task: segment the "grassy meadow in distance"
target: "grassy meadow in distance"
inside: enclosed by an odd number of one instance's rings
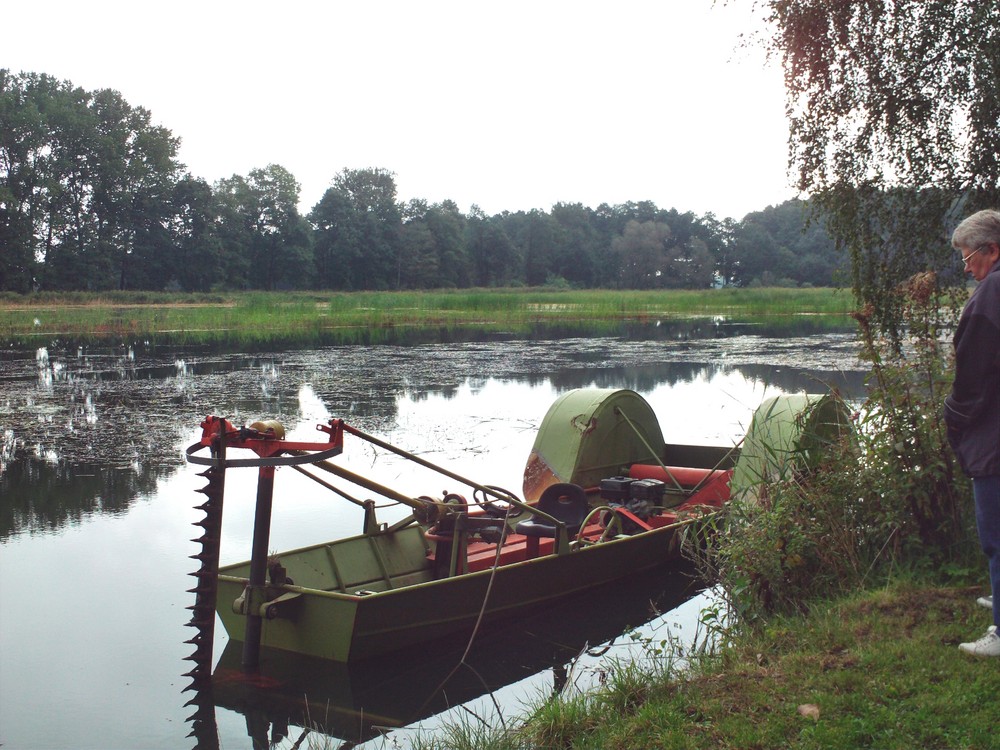
[[[0,295],[0,340],[5,346],[40,344],[56,341],[79,343],[147,341],[158,344],[264,343],[299,341],[342,343],[370,340],[372,330],[407,328],[483,328],[517,332],[539,324],[593,324],[721,315],[734,320],[792,317],[805,314],[829,316],[843,325],[854,304],[850,291],[825,288],[791,289],[784,288],[646,291],[525,289],[521,288],[396,292],[249,292],[186,294],[139,292],[79,292]]]

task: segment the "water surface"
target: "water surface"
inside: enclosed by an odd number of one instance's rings
[[[657,331],[644,336],[455,342],[438,344],[331,347],[262,353],[124,349],[64,351],[55,346],[5,354],[0,362],[0,554],[4,560],[0,623],[0,743],[19,748],[191,747],[187,684],[189,627],[194,545],[201,481],[181,457],[209,413],[240,423],[277,417],[300,440],[322,439],[315,426],[335,416],[458,473],[519,492],[522,468],[538,426],[552,400],[568,389],[589,386],[631,388],[645,396],[659,416],[667,441],[732,445],[744,434],[755,404],[778,392],[814,391],[831,382],[851,397],[862,394],[863,376],[850,332],[808,333],[714,326]],[[410,722],[466,700],[478,701],[475,711],[513,715],[523,700],[568,682],[579,686],[602,668],[585,650],[643,622],[651,639],[675,630],[690,636],[706,596],[681,572],[662,581],[645,579],[604,592],[605,600],[569,603],[574,616],[544,614],[478,641],[472,655],[482,677],[458,673],[445,691],[406,691],[416,673],[446,678],[465,644],[435,654],[434,666],[400,659],[367,671],[364,680],[329,665],[285,667],[288,692],[306,688],[330,704],[379,706],[387,720]],[[279,471],[270,547],[279,551],[360,531],[359,512],[285,469]],[[224,747],[253,747],[253,737],[282,735],[280,689],[274,687],[272,705],[260,705],[260,692],[217,695],[218,734]],[[409,494],[441,495],[449,483],[415,470],[385,452],[349,441],[341,463]],[[254,471],[229,471],[221,553],[223,563],[248,559],[253,525]],[[361,741],[371,727],[347,715],[327,722],[335,736]],[[217,668],[224,670],[233,651],[219,625],[215,645]],[[302,732],[293,724],[277,745],[290,748]],[[388,507],[380,512],[387,521],[404,512]],[[577,665],[569,677],[559,672],[571,660]],[[573,632],[559,632],[567,622],[581,625]]]

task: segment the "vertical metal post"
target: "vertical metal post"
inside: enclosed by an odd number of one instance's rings
[[[242,656],[242,666],[245,672],[256,670],[259,664],[260,643],[262,630],[262,619],[260,611],[266,597],[265,593],[270,525],[273,495],[275,466],[263,466],[259,469],[254,528],[247,600],[247,618]]]

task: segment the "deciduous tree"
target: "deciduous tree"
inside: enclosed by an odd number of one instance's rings
[[[225,230],[234,250],[242,247],[248,273],[247,280],[252,287],[262,289],[291,288],[307,288],[314,276],[311,241],[308,226],[297,210],[300,186],[286,168],[272,164],[265,168],[251,170],[247,177],[236,176],[216,183],[216,192],[228,211],[224,212],[224,220],[232,225]]]
[[[1000,4],[997,0],[767,0],[761,3],[774,32],[767,44],[784,64],[790,132],[790,163],[798,178],[798,185],[829,218],[829,228],[851,252],[854,293],[872,312],[872,323],[898,340],[904,322],[891,294],[901,281],[922,269],[949,269],[953,281],[960,279],[947,238],[959,219],[976,209],[1000,204]]]
[[[355,276],[356,288],[367,289],[397,288],[399,284],[398,250],[402,219],[400,207],[397,201],[394,174],[388,170],[380,168],[344,169],[333,178],[333,188],[340,191],[348,200],[353,210],[361,255],[358,259]]]
[[[484,287],[502,286],[517,281],[523,281],[522,268],[524,260],[504,228],[501,217],[488,217],[479,207],[474,205],[471,210],[467,225],[467,245],[473,270],[473,280],[476,285]]]
[[[666,247],[671,235],[670,227],[663,222],[630,220],[626,225],[623,234],[612,242],[613,253],[619,258],[621,285],[626,288],[648,289],[661,286],[661,277],[667,265]]]
[[[317,281],[320,288],[335,289],[348,291],[360,288],[362,278],[360,264],[363,253],[361,245],[361,225],[348,194],[336,188],[329,188],[307,217],[314,226],[314,255],[317,271]]]

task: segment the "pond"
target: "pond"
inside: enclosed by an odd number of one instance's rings
[[[256,353],[166,350],[138,345],[112,350],[42,347],[0,356],[0,552],[3,572],[0,613],[0,744],[20,748],[173,748],[218,743],[223,747],[293,746],[302,737],[301,695],[310,694],[311,724],[322,724],[332,737],[384,747],[377,725],[436,724],[449,706],[498,720],[515,716],[523,702],[555,689],[581,689],[601,675],[602,659],[649,641],[690,640],[698,629],[698,612],[713,601],[687,569],[647,575],[486,634],[469,654],[471,666],[452,673],[466,644],[367,664],[364,669],[282,660],[266,660],[267,686],[219,686],[214,697],[210,731],[191,717],[188,669],[192,573],[202,480],[183,460],[183,449],[198,438],[205,415],[225,416],[237,425],[263,418],[279,419],[296,439],[316,440],[316,425],[337,417],[462,475],[520,492],[521,474],[538,425],[556,396],[574,387],[632,388],[650,401],[668,442],[734,444],[745,432],[754,407],[767,395],[837,387],[848,397],[861,398],[865,376],[851,331],[733,325],[720,321],[634,328],[622,336],[519,339],[494,335],[460,342],[335,347]],[[362,515],[352,504],[334,502],[291,471],[279,470],[270,547],[285,550],[360,532]],[[221,547],[222,564],[250,558],[256,473],[229,471]],[[389,453],[369,447],[347,450],[338,462],[407,494],[438,496],[449,487],[407,467]],[[233,661],[233,650],[219,624],[214,649],[219,675]],[[395,733],[391,742],[405,744],[406,731]],[[381,521],[404,513],[388,507]]]

